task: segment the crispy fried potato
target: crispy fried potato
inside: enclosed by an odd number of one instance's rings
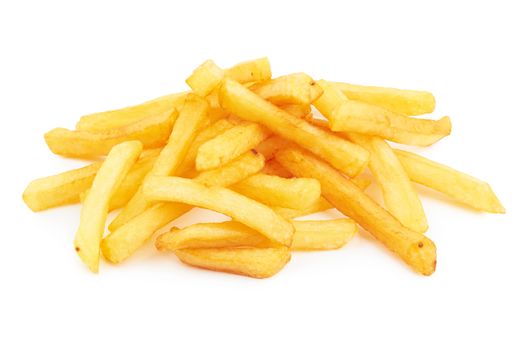
[[[198,132],[208,116],[208,103],[202,98],[194,94],[188,94],[183,108],[178,118],[175,123],[168,141],[155,162],[151,171],[146,177],[159,175],[164,176],[178,174],[179,167],[182,163]],[[145,198],[140,188],[119,214],[112,222],[109,227],[111,231],[115,230],[131,219],[145,210],[153,204]]]
[[[279,108],[280,108],[286,112],[298,118],[308,118],[312,116],[312,111],[310,105],[288,104],[284,105],[280,105]]]
[[[187,85],[192,89],[194,93],[200,96],[204,97],[210,94],[220,83],[224,76],[224,71],[211,60],[207,60],[202,64],[195,69],[191,75],[186,80]]]
[[[278,105],[296,104],[299,105],[309,105],[321,96],[323,90],[311,77],[304,73],[297,73],[284,76],[254,84],[249,89],[266,100]]]
[[[181,203],[159,203],[151,207],[111,233],[102,241],[101,248],[103,254],[106,259],[114,263],[118,263],[129,257],[147,241],[151,238],[156,231],[185,213],[189,211],[192,207]],[[250,152],[223,167],[201,173],[194,181],[201,183],[207,186],[229,186],[246,178],[260,171],[264,165],[264,158],[260,155]]]
[[[48,146],[53,153],[67,157],[88,158],[92,158],[105,155],[116,145],[125,141],[136,140],[141,141],[144,148],[155,148],[164,145],[170,134],[175,120],[177,116],[177,111],[174,108],[161,114],[137,121],[137,122],[120,128],[105,132],[97,133],[85,131],[72,131],[61,128],[57,128],[50,131],[45,134],[45,140]]]
[[[497,197],[488,183],[456,170],[413,153],[399,150],[395,150],[396,155],[402,164],[410,179],[415,182],[443,193],[452,198],[475,209],[492,213],[505,213],[505,209],[502,205]]]
[[[270,136],[270,132],[266,128],[255,123],[250,123],[246,122],[233,127],[212,139],[202,144],[198,150],[195,162],[196,170],[201,171],[212,169],[227,163],[257,146],[262,141]]]
[[[379,128],[385,128],[389,126],[389,121],[385,115],[378,113],[376,109],[368,108],[371,106],[364,103],[347,99],[345,95],[331,83],[324,80],[319,80],[318,83],[323,89],[323,94],[313,104],[320,112],[324,116],[329,120],[330,129],[334,131],[352,131],[360,133],[369,134]]]
[[[167,250],[174,251],[182,249],[253,247],[263,248],[276,246],[271,241],[254,230],[240,223],[233,221],[217,223],[194,224],[183,229],[172,228],[170,232],[160,235],[156,241],[156,247],[160,250]],[[338,249],[347,243],[355,234],[357,230],[356,224],[350,219],[335,219],[337,220],[314,221],[292,221],[295,231],[292,243],[291,250],[323,250]]]
[[[170,114],[174,108],[179,111],[182,107],[187,93],[183,92],[160,97],[156,99],[137,105],[120,109],[86,115],[80,118],[76,125],[76,130],[95,132],[102,132],[114,129],[118,129],[144,119],[160,115]]]
[[[270,63],[267,57],[266,57],[256,59],[239,63],[225,71],[225,76],[236,81],[243,84],[244,83],[263,81],[271,79],[272,75],[271,70]]]
[[[398,255],[409,265],[423,275],[430,275],[435,271],[436,261],[436,249],[434,243],[429,239],[421,234],[410,230],[405,227],[391,215],[377,204],[352,182],[326,163],[298,148],[290,148],[276,153],[276,159],[296,176],[300,176],[316,178],[320,182],[323,196],[340,211],[353,219],[387,247]]]
[[[284,178],[291,178],[294,176],[278,162],[273,159],[270,159],[272,160],[266,162],[265,165],[266,166],[262,169],[262,173],[269,175],[273,175],[278,176]]]
[[[129,141],[115,146],[110,152],[97,173],[93,182],[92,188],[84,202],[82,207],[79,227],[75,236],[75,249],[83,262],[89,267],[92,272],[98,272],[100,251],[100,243],[104,230],[105,223],[108,210],[108,206],[112,196],[140,154],[142,147],[141,143],[137,141]]]
[[[414,116],[433,112],[435,107],[435,97],[430,93],[425,91],[403,90],[391,88],[368,86],[355,85],[346,83],[333,83],[338,88],[350,99],[364,102],[370,104],[377,105],[399,114],[407,116]]]
[[[289,222],[278,215],[270,208],[260,203],[226,188],[218,187],[209,187],[202,185],[195,181],[188,179],[173,177],[163,177],[159,176],[147,179],[143,185],[143,191],[146,197],[155,201],[168,201],[179,202],[199,207],[213,210],[224,214],[256,230],[272,240],[284,245],[289,246],[291,242],[293,233],[293,227]]]
[[[307,208],[301,209],[296,209],[288,208],[277,206],[272,207],[273,210],[281,216],[286,219],[292,219],[316,213],[321,212],[334,208],[334,206],[328,202],[321,196],[314,204]]]
[[[269,206],[278,206],[296,209],[303,209],[308,208],[316,203],[320,196],[321,191],[319,182],[315,179],[303,178],[292,178],[288,179],[273,175],[257,174],[249,177],[231,187],[235,191]]]
[[[344,140],[310,124],[306,121],[289,114],[261,98],[240,84],[230,79],[226,79],[219,90],[219,96],[221,104],[226,110],[243,119],[264,125],[271,131],[308,149],[327,160],[335,167],[352,177],[360,173],[368,162],[368,152],[361,147]]]
[[[275,153],[281,149],[285,148],[291,145],[291,142],[282,138],[278,136],[274,135],[266,139],[259,144],[255,148],[257,152],[263,154],[266,160],[273,160]]]
[[[246,247],[248,248],[196,249],[186,249],[176,251],[177,257],[183,262],[189,265],[210,270],[232,273],[257,278],[267,278],[276,274],[287,264],[290,259],[290,252],[288,248],[284,247],[262,248],[256,248]]]
[[[369,137],[362,135],[355,134],[351,136],[351,140],[356,143],[367,149],[370,153],[369,168],[374,177],[381,188],[385,205],[388,211],[406,227],[416,232],[423,233],[427,231],[428,225],[425,213],[421,202],[415,189],[403,167],[393,150],[387,142],[377,137]]]

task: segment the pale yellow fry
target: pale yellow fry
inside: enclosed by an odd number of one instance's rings
[[[151,207],[141,214],[135,217],[120,227],[103,239],[101,247],[104,257],[108,260],[114,263],[118,263],[124,260],[130,256],[150,239],[156,231],[190,210],[192,207],[188,205],[180,203],[159,203]],[[219,168],[199,174],[194,180],[198,182],[210,186],[229,186],[243,179],[260,171],[264,165],[264,159],[261,155],[257,155],[250,152],[246,155],[241,157],[223,167]]]
[[[304,147],[328,161],[335,167],[352,177],[360,173],[368,162],[368,152],[361,147],[342,139],[319,128],[302,119],[294,117],[253,93],[242,85],[227,78],[221,86],[219,93],[221,104],[226,110],[243,119],[264,125],[271,131]]]
[[[317,83],[323,88],[323,94],[313,104],[320,112],[324,116],[329,120],[330,129],[334,131],[351,131],[368,134],[380,128],[385,128],[389,126],[389,120],[383,113],[377,113],[377,109],[373,109],[368,105],[359,101],[354,101],[350,100],[337,88],[331,83],[320,79]]]
[[[319,182],[315,179],[303,178],[292,178],[288,179],[272,175],[260,174],[256,174],[230,187],[235,191],[269,206],[277,206],[298,209],[303,209],[308,208],[316,203],[320,196],[321,191]]]
[[[116,146],[111,150],[94,179],[91,190],[84,202],[82,207],[79,227],[75,236],[75,249],[83,262],[94,272],[98,272],[100,251],[100,244],[104,229],[109,203],[113,194],[116,190],[140,154],[142,147],[141,143],[137,141],[129,141]]]
[[[387,247],[398,255],[409,265],[423,275],[430,275],[435,271],[436,263],[436,249],[434,243],[428,238],[405,227],[397,220],[363,192],[352,182],[329,165],[303,150],[295,147],[276,153],[276,159],[296,176],[312,177],[318,179],[321,185],[322,195],[341,212],[353,219]]]
[[[312,112],[311,107],[310,105],[290,104],[286,104],[284,105],[280,105],[279,107],[286,112],[298,118],[307,118],[311,116],[312,116]]]
[[[202,185],[195,181],[188,179],[173,177],[160,177],[150,177],[143,185],[143,191],[148,199],[158,201],[169,201],[185,203],[191,205],[216,211],[224,214],[260,232],[270,239],[286,246],[290,245],[294,230],[292,226],[289,222],[278,215],[270,208],[260,203],[226,188],[218,187],[209,187]]]
[[[191,88],[194,93],[200,96],[204,97],[210,94],[215,88],[220,83],[224,76],[224,71],[219,67],[211,60],[207,60],[193,71],[190,77],[189,76],[186,80],[187,85]]]
[[[111,131],[97,133],[77,130],[73,131],[61,128],[57,128],[50,131],[44,135],[46,143],[53,153],[69,157],[86,158],[91,158],[105,155],[111,150],[113,146],[126,141],[137,140],[142,142],[144,148],[156,148],[164,145],[170,134],[175,120],[177,116],[177,111],[174,108],[161,114],[150,117]]]
[[[120,109],[90,114],[84,116],[77,122],[76,129],[85,131],[98,132],[108,131],[113,129],[117,129],[136,122],[143,119],[172,112],[174,108],[179,111],[184,103],[187,92],[172,94],[154,99],[141,104]]]
[[[272,208],[274,211],[284,218],[288,219],[292,219],[305,216],[316,213],[322,212],[335,207],[321,196],[314,204],[307,208],[301,209],[295,209],[276,206]]]
[[[160,235],[156,240],[156,247],[160,250],[166,250],[175,251],[181,249],[211,248],[256,247],[262,248],[275,246],[272,242],[254,230],[238,222],[231,221],[230,222],[195,224],[182,229],[172,228],[170,232]],[[338,249],[347,243],[355,234],[357,230],[357,226],[352,219],[337,219],[335,220],[313,221],[292,221],[295,231],[291,249],[296,250],[323,250]]]
[[[352,141],[367,149],[370,153],[369,168],[376,180],[382,191],[384,203],[388,211],[406,227],[416,232],[423,233],[427,231],[428,225],[424,209],[415,189],[402,165],[393,150],[387,142],[377,137],[369,137],[362,135],[354,134],[350,136]]]
[[[177,257],[186,264],[205,269],[243,275],[255,278],[267,278],[276,274],[287,264],[290,259],[290,251],[287,247],[256,248],[246,247],[248,248],[196,249],[186,249],[176,251]]]
[[[403,90],[391,88],[368,86],[364,86],[345,83],[334,83],[349,99],[356,100],[371,104],[377,105],[390,110],[396,113],[407,116],[414,116],[433,112],[435,107],[435,99],[431,92],[410,90]]]
[[[261,82],[250,86],[250,90],[254,92],[263,98],[277,105],[293,104],[302,105],[309,105],[322,95],[323,90],[311,77],[304,73],[296,73],[283,76],[274,79]]]
[[[236,158],[242,154],[252,149],[265,139],[270,136],[270,132],[266,128],[254,123],[244,123],[233,127],[212,139],[204,143],[199,147],[195,163],[197,172],[216,168]]]
[[[475,209],[493,213],[505,213],[505,209],[502,205],[489,184],[478,179],[449,167],[410,152],[395,150],[395,152],[411,180],[415,182],[443,193],[452,198]]]
[[[256,82],[271,79],[272,75],[271,70],[270,63],[267,57],[262,57],[264,58],[260,58],[239,63],[230,68],[225,70],[225,76],[241,83]]]
[[[174,125],[170,136],[166,145],[161,152],[147,177],[159,175],[164,176],[178,174],[178,168],[182,163],[201,126],[205,121],[208,116],[208,104],[204,99],[194,94],[188,94],[181,112]],[[112,231],[121,226],[128,221],[148,208],[152,203],[145,198],[140,188],[110,225],[109,228]]]

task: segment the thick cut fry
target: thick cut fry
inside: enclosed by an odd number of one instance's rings
[[[385,205],[388,211],[406,227],[416,232],[423,233],[427,231],[428,225],[425,213],[421,202],[415,189],[403,167],[393,150],[387,142],[377,137],[370,137],[355,134],[351,136],[351,140],[365,148],[369,151],[370,155],[369,168],[374,177],[381,188]]]
[[[333,135],[324,130],[310,124],[304,120],[290,115],[252,92],[240,84],[227,78],[220,88],[219,95],[222,106],[235,115],[246,120],[262,124],[273,132],[302,146],[330,162],[337,169],[352,177],[360,173],[368,162],[368,152],[361,147]]]
[[[220,83],[224,76],[224,71],[219,67],[211,60],[207,60],[193,71],[192,75],[186,79],[186,83],[188,84],[195,94],[204,97],[210,94]]]
[[[304,151],[297,148],[291,148],[276,153],[276,159],[296,176],[310,177],[318,179],[321,185],[322,195],[341,212],[355,220],[365,229],[392,251],[399,255],[405,262],[423,275],[430,275],[434,272],[436,264],[436,249],[434,243],[429,239],[421,234],[410,230],[405,227],[391,215],[377,204],[353,183],[327,164]]]
[[[348,100],[343,93],[329,82],[322,80],[317,82],[323,89],[323,95],[314,102],[314,106],[329,120],[330,129],[334,131],[352,131],[360,133],[369,134],[379,128],[385,128],[389,126],[389,121],[384,114],[378,113],[378,109],[369,108],[370,105],[357,101]]]
[[[230,187],[235,191],[269,206],[277,206],[296,209],[303,209],[308,208],[316,203],[320,196],[321,191],[319,182],[315,179],[301,178],[292,178],[288,179],[277,176],[262,174],[256,174]]]
[[[173,251],[184,249],[251,247],[265,248],[274,246],[272,242],[254,230],[240,223],[233,221],[217,223],[194,224],[183,229],[172,228],[170,232],[160,235],[156,241],[156,247],[160,250],[168,250]],[[292,221],[295,231],[291,249],[296,250],[323,250],[338,249],[347,243],[355,234],[357,230],[356,224],[350,219],[335,219],[337,220],[313,221]]]
[[[284,105],[280,105],[279,107],[286,112],[298,118],[308,118],[312,116],[312,111],[310,105],[288,104]]]
[[[242,83],[254,82],[263,81],[271,79],[272,74],[269,60],[265,57],[243,62],[242,62],[226,70],[225,75],[229,78]]]
[[[356,100],[375,105],[385,108],[399,114],[407,116],[414,116],[433,112],[435,107],[435,97],[430,93],[425,91],[403,90],[391,88],[368,86],[355,85],[346,83],[334,83],[336,87],[340,89],[349,99]]]
[[[189,265],[210,270],[232,273],[257,278],[267,278],[276,274],[287,264],[291,257],[289,248],[283,247],[274,247],[272,248],[233,248],[213,249],[186,249],[176,251],[177,257],[183,262]]]
[[[295,104],[300,105],[309,105],[321,96],[323,90],[311,77],[304,73],[295,73],[255,84],[250,87],[251,90],[261,97],[277,105]]]
[[[156,231],[190,210],[193,207],[180,203],[160,203],[154,205],[141,214],[137,216],[104,238],[101,247],[104,257],[108,260],[114,263],[118,263],[127,258],[148,241]],[[264,158],[260,155],[250,152],[245,155],[228,164],[223,167],[202,173],[194,180],[207,186],[230,186],[260,171],[264,165]]]
[[[244,123],[233,127],[221,134],[201,145],[198,151],[195,163],[197,171],[202,171],[216,168],[236,158],[242,154],[252,149],[265,139],[270,136],[270,132],[266,128],[254,123]]]
[[[493,213],[505,213],[505,209],[493,191],[489,184],[474,177],[410,152],[396,150],[395,152],[411,180],[415,182],[443,193],[452,198],[475,209]]]
[[[163,149],[155,162],[151,171],[147,176],[165,176],[178,174],[178,169],[185,157],[189,148],[194,140],[199,129],[208,116],[208,104],[204,99],[194,94],[188,94],[184,106],[178,119],[176,120],[167,144]],[[112,231],[121,226],[128,221],[148,208],[152,203],[145,198],[140,188],[127,204],[123,210],[112,222],[109,227]]]
[[[81,117],[76,126],[77,130],[96,132],[108,131],[114,129],[118,129],[125,126],[147,118],[172,112],[174,108],[179,111],[182,108],[187,92],[172,94],[160,97],[156,99],[138,105],[115,110],[91,114]]]
[[[293,233],[293,227],[289,222],[278,215],[270,208],[258,202],[225,188],[219,187],[209,187],[202,185],[195,181],[188,179],[173,177],[150,177],[143,185],[143,192],[149,200],[179,202],[216,211],[224,214],[256,230],[272,240],[284,245],[289,246],[291,242]]]
[[[82,206],[80,222],[75,238],[75,249],[83,262],[94,272],[98,272],[100,251],[100,243],[103,233],[110,200],[112,196],[140,154],[142,147],[141,143],[137,141],[130,141],[118,145],[113,148],[99,170],[93,182],[92,188]]]
[[[171,111],[166,111],[162,114],[151,117],[123,127],[106,132],[98,133],[83,131],[72,131],[61,128],[54,129],[45,134],[45,140],[48,146],[53,153],[69,157],[90,158],[105,155],[116,145],[125,141],[137,140],[142,142],[144,148],[155,148],[164,145],[170,134],[178,112],[173,108]]]

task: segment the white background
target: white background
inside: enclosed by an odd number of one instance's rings
[[[181,348],[279,349],[283,348],[428,349],[464,348],[525,349],[525,264],[526,230],[522,221],[525,212],[524,153],[526,58],[524,51],[526,27],[521,2],[413,2],[400,1],[341,3],[326,1],[229,3],[225,1],[145,2],[2,1],[0,7],[0,96],[2,131],[0,282],[0,349],[58,348],[84,349]],[[184,80],[197,65],[209,57],[225,67],[242,60],[268,55],[276,75],[304,70],[316,78],[433,91],[438,102],[433,117],[452,116],[453,135],[420,153],[489,181],[509,212],[505,215],[481,214],[448,202],[426,190],[421,193],[430,225],[429,235],[438,245],[438,267],[432,277],[420,277],[364,233],[340,251],[295,254],[289,265],[272,279],[260,280],[200,270],[182,265],[173,255],[157,253],[150,245],[118,267],[103,263],[99,275],[92,275],[76,256],[72,243],[79,216],[78,205],[35,214],[26,208],[20,197],[29,180],[84,164],[52,155],[44,144],[43,133],[56,126],[73,127],[79,115],[116,108],[185,89]],[[222,217],[195,212],[177,222],[182,225]]]

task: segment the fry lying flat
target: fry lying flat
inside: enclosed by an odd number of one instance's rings
[[[423,235],[410,230],[401,225],[395,218],[377,204],[354,184],[329,165],[303,150],[296,148],[290,148],[276,153],[276,159],[296,176],[317,178],[320,182],[323,196],[340,211],[353,219],[387,247],[401,257],[405,262],[423,275],[430,275],[435,271],[436,261],[436,249],[434,243]]]
[[[183,203],[199,207],[213,210],[227,215],[259,232],[274,241],[287,246],[290,246],[294,229],[292,225],[286,220],[281,217],[270,208],[256,201],[225,188],[219,187],[209,187],[202,185],[195,181],[188,179],[173,177],[151,177],[144,182],[143,189],[145,196],[151,200],[160,201],[170,201]]]

